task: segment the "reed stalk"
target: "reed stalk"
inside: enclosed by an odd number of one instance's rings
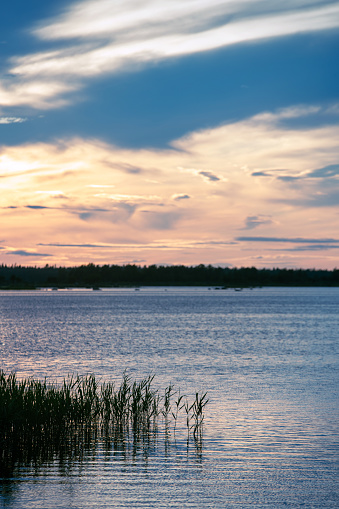
[[[7,375],[0,369],[0,471],[19,461],[34,457],[38,462],[50,454],[51,458],[57,450],[62,457],[62,448],[66,446],[80,452],[82,447],[90,447],[99,432],[107,444],[114,444],[118,447],[126,447],[131,436],[135,444],[141,440],[148,442],[156,432],[159,419],[164,419],[166,433],[169,432],[169,416],[173,417],[175,435],[180,414],[185,410],[188,434],[192,433],[193,437],[196,441],[202,438],[203,411],[207,403],[206,393],[201,396],[197,392],[193,403],[189,404],[187,397],[175,392],[172,385],[167,386],[162,396],[153,386],[154,376],[150,376],[140,381],[133,381],[125,372],[120,387],[111,382],[99,384],[93,375],[81,376],[69,376],[63,380],[62,384],[51,383],[45,379],[41,381],[30,378],[19,380],[14,372]]]

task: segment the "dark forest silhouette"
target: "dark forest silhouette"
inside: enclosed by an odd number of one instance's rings
[[[181,265],[165,266],[158,265],[140,266],[130,264],[124,265],[97,265],[90,263],[86,265],[71,267],[59,267],[47,265],[43,267],[33,267],[17,265],[8,266],[0,265],[0,289],[26,289],[44,287],[64,288],[69,287],[94,287],[151,286],[218,286],[223,288],[269,286],[339,286],[339,269],[327,270],[305,269],[268,268],[258,269],[254,267],[248,268],[225,268],[209,265],[185,266]]]

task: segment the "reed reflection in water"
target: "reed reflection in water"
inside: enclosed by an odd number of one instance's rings
[[[107,459],[116,457],[121,461],[137,461],[140,457],[143,461],[160,450],[167,456],[171,447],[182,453],[186,446],[186,455],[193,454],[198,461],[201,457],[203,442],[202,432],[203,410],[207,402],[206,394],[200,396],[197,392],[192,404],[186,397],[175,392],[171,385],[167,387],[162,395],[152,386],[153,376],[135,383],[125,374],[119,389],[111,383],[104,383],[99,387],[93,375],[85,377],[70,377],[59,386],[31,379],[17,380],[15,374],[7,375],[0,371],[0,449],[1,494],[6,499],[14,485],[13,480],[24,476],[26,470],[38,474],[56,467],[60,476],[68,476],[101,457]],[[186,425],[186,440],[183,439],[183,425]]]

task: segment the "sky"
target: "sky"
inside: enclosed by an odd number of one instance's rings
[[[74,1],[10,0],[2,10],[0,21],[0,264],[75,266],[81,264],[209,264],[225,267],[264,267],[332,269],[339,266],[339,1],[322,0],[90,0]]]

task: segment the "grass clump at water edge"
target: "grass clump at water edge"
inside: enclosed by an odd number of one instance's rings
[[[38,463],[64,453],[67,447],[67,454],[81,454],[82,447],[92,447],[98,436],[104,439],[107,447],[126,443],[132,440],[135,445],[140,439],[154,435],[160,422],[164,424],[167,436],[172,428],[174,438],[181,416],[187,431],[187,444],[191,437],[197,446],[201,446],[203,421],[203,410],[207,402],[206,395],[197,393],[191,405],[187,397],[174,391],[173,385],[169,385],[162,394],[153,385],[154,376],[150,376],[140,381],[132,381],[128,375],[124,374],[121,384],[117,386],[111,382],[99,384],[94,375],[80,376],[70,376],[60,384],[30,378],[19,380],[14,373],[6,374],[0,369],[0,467],[13,465],[16,461],[27,463],[33,460]]]
[[[70,376],[60,385],[30,378],[19,381],[14,373],[6,374],[0,369],[0,427],[13,426],[55,426],[91,422],[110,423],[119,427],[147,425],[162,415],[167,421],[170,415],[176,421],[181,410],[185,410],[188,427],[197,431],[201,428],[203,417],[203,409],[207,402],[206,393],[201,396],[197,392],[193,404],[189,405],[187,397],[179,394],[172,409],[172,400],[176,393],[171,385],[166,388],[163,396],[152,385],[155,376],[150,376],[138,382],[132,382],[129,376],[125,374],[120,387],[116,388],[115,383],[108,383],[98,384],[94,375],[80,376]]]

